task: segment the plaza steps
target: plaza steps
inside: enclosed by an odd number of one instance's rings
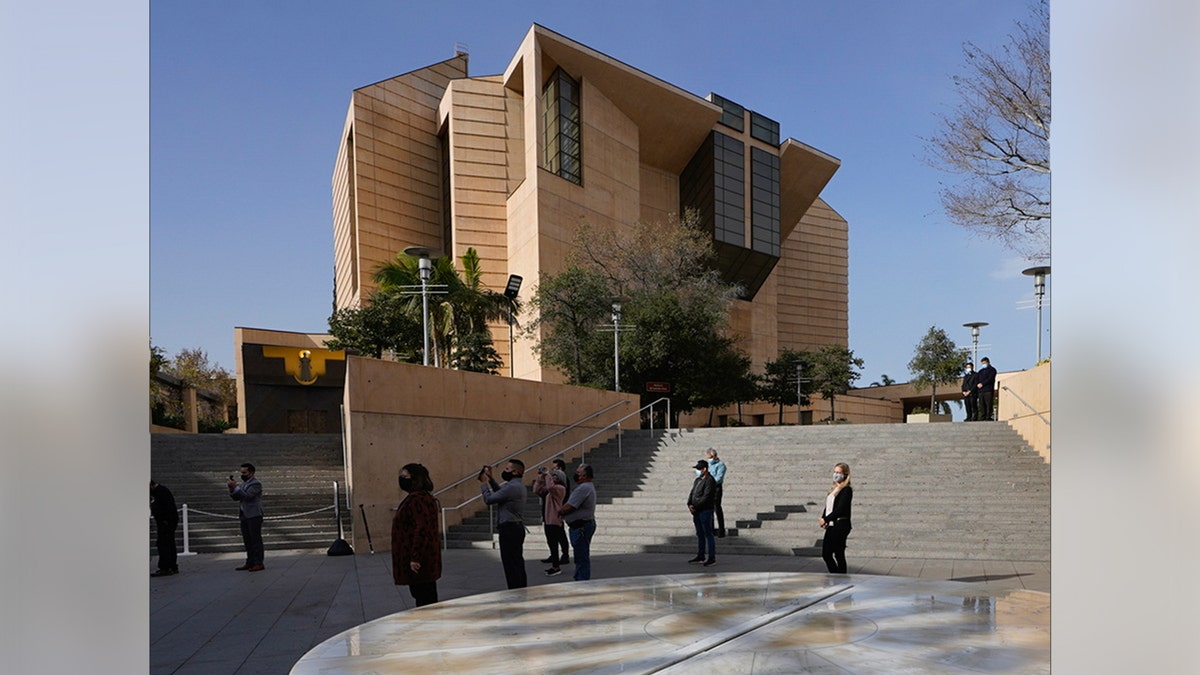
[[[728,466],[724,492],[727,537],[717,540],[718,553],[819,556],[822,536],[817,524],[834,464],[842,460],[851,466],[855,495],[847,557],[939,558],[1049,561],[1050,467],[1007,425],[998,421],[950,424],[789,426],[685,430],[670,432],[626,431],[619,444],[612,440],[586,455],[595,470],[598,499],[595,552],[651,552],[695,555],[696,540],[685,501],[694,477],[693,466],[708,447],[715,447]],[[450,546],[493,546],[486,510],[451,530]],[[546,557],[538,499],[531,494],[526,507],[526,556]]]
[[[337,434],[151,434],[151,477],[172,491],[178,507],[189,504],[189,550],[199,553],[244,551],[237,517],[239,504],[231,499],[225,482],[231,473],[240,483],[239,468],[243,462],[253,463],[264,488],[263,504],[265,516],[263,536],[268,558],[272,549],[328,548],[339,536],[333,508],[333,481],[339,483],[341,521],[348,539],[353,514],[345,508],[345,482],[341,436]],[[180,552],[184,550],[182,521],[176,535]],[[154,527],[151,523],[148,539],[154,556]],[[221,516],[210,516],[197,511]]]

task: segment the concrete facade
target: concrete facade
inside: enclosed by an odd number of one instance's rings
[[[806,349],[848,342],[848,231],[846,221],[818,196],[841,162],[798,141],[760,132],[771,120],[713,94],[704,99],[538,25],[532,26],[502,74],[471,78],[466,54],[353,91],[332,177],[335,242],[335,302],[338,307],[359,307],[374,291],[373,272],[408,246],[424,246],[458,258],[473,246],[480,256],[486,287],[501,291],[510,273],[523,276],[522,299],[530,298],[540,274],[561,271],[580,224],[619,231],[654,226],[691,207],[681,195],[681,180],[717,135],[744,148],[742,210],[741,235],[713,235],[733,258],[757,258],[760,267],[752,296],[734,303],[730,325],[757,369],[785,348]],[[578,84],[578,181],[562,177],[548,157],[546,83],[560,72]],[[561,383],[562,375],[537,363],[532,340],[519,340],[510,354],[507,325],[493,325],[494,346],[518,378]],[[777,175],[766,217],[778,244],[760,241],[762,204],[755,201],[761,176],[750,156],[773,167]]]

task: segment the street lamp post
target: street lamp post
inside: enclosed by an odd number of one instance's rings
[[[431,257],[433,250],[426,247],[412,246],[404,249],[404,254],[418,258],[419,274],[421,283],[423,339],[423,365],[428,366],[430,349],[429,340],[428,311],[428,282],[432,274],[432,266]]]
[[[1037,317],[1037,362],[1041,363],[1042,357],[1042,312],[1043,300],[1046,288],[1045,279],[1050,273],[1050,266],[1036,266],[1023,270],[1022,274],[1034,277],[1034,288],[1036,301]]]
[[[978,345],[981,327],[988,325],[988,322],[972,322],[963,324],[963,326],[971,328],[972,340],[973,348],[972,346],[973,356],[972,363],[976,366],[978,366]]]
[[[510,332],[510,350],[509,354],[510,370],[510,377],[515,377],[514,348],[515,343],[514,336],[514,322],[513,309],[523,278],[521,275],[510,274],[504,293],[505,297],[509,299],[509,313],[508,320]]]
[[[614,338],[614,377],[615,391],[620,392],[619,371],[619,341],[621,310],[621,303],[615,300],[612,304],[612,314]]]

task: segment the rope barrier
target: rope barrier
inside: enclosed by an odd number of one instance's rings
[[[271,516],[264,516],[264,520],[280,520],[305,516],[334,509],[334,505],[327,506],[300,513]],[[239,519],[239,516],[224,514],[218,514],[204,511],[193,507],[189,507],[189,512],[200,514],[212,517],[235,520]]]

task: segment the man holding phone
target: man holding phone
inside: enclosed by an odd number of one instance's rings
[[[484,465],[478,476],[484,501],[488,504],[497,506],[500,554],[508,589],[526,588],[527,578],[523,556],[523,547],[526,531],[523,521],[523,514],[527,492],[522,480],[525,466],[521,460],[513,459],[507,463],[502,474],[503,485],[498,484],[492,477],[492,468]]]
[[[239,519],[242,536],[247,555],[245,563],[235,569],[241,571],[262,571],[264,567],[264,547],[262,537],[263,512],[261,502],[263,491],[262,483],[255,477],[255,466],[250,463],[243,463],[240,468],[242,483],[238,485],[231,474],[227,483],[231,499],[239,502]]]

